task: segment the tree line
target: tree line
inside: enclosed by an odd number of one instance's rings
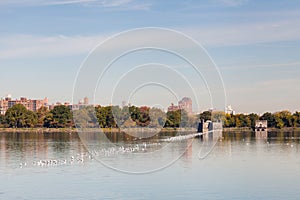
[[[136,126],[141,127],[168,127],[172,128],[185,127],[192,127],[196,128],[199,120],[211,120],[215,116],[221,116],[224,127],[249,127],[254,128],[256,120],[268,120],[268,127],[280,128],[289,127],[300,127],[300,112],[291,113],[290,111],[282,111],[273,113],[267,112],[260,116],[254,113],[248,114],[226,114],[220,111],[217,115],[209,111],[205,111],[197,115],[189,115],[183,110],[171,111],[165,112],[158,108],[152,108],[145,106],[140,107],[132,106],[126,106],[122,108],[118,106],[85,106],[78,110],[72,112],[68,106],[62,105],[55,106],[52,110],[42,107],[35,112],[28,110],[22,104],[17,104],[8,109],[5,115],[0,115],[0,127],[11,128],[32,128],[36,127],[55,128],[69,128],[77,126],[90,127],[112,128],[127,127],[132,127]]]
[[[300,127],[300,112],[296,111],[295,113],[291,113],[290,111],[284,110],[283,111],[275,112],[276,113],[266,112],[261,115],[255,114],[257,113],[245,114],[227,114],[223,113],[223,127],[247,127],[254,128],[255,126],[255,121],[258,120],[267,120],[268,126],[268,127],[277,128],[282,129],[280,128],[289,127]],[[202,119],[207,120],[211,120],[211,112],[207,111],[205,111],[199,115],[199,118]]]
[[[62,105],[56,106],[51,110],[45,107],[42,107],[35,112],[26,109],[26,107],[20,104],[16,104],[10,108],[6,111],[5,115],[0,115],[0,126],[7,128],[27,128],[40,127],[55,128],[59,128],[72,127],[74,124],[72,118],[72,113],[70,109],[66,106]]]
[[[71,128],[76,126],[89,127],[114,128],[118,128],[121,126],[128,127],[132,127],[136,126],[141,127],[171,127],[175,128],[184,126],[195,127],[197,124],[196,116],[188,116],[186,112],[182,110],[168,112],[166,113],[158,108],[150,108],[146,106],[139,107],[133,106],[126,106],[122,108],[118,106],[84,106],[78,110],[72,111],[68,106],[62,105],[55,106],[51,111],[45,107],[42,107],[35,112],[28,110],[22,104],[17,104],[6,111],[5,115],[0,115],[0,127],[9,128],[65,128]]]

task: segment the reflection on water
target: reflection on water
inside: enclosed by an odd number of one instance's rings
[[[0,148],[1,168],[12,168],[19,167],[19,164],[29,161],[58,159],[65,160],[70,159],[76,155],[85,155],[86,157],[90,154],[90,159],[98,155],[104,157],[115,156],[123,153],[147,153],[161,150],[171,143],[177,143],[171,148],[181,148],[184,158],[192,159],[192,145],[199,145],[203,144],[203,140],[212,140],[212,136],[197,138],[192,137],[194,133],[179,134],[176,132],[166,132],[157,134],[150,138],[140,139],[127,134],[114,132],[112,133],[106,133],[102,135],[96,134],[89,134],[85,137],[80,137],[75,133],[70,134],[68,133],[0,133]],[[231,149],[232,142],[238,147],[243,144],[247,146],[253,144],[256,146],[263,144],[268,147],[276,146],[278,150],[283,151],[287,146],[298,148],[300,137],[300,132],[265,132],[267,131],[253,132],[246,131],[244,132],[229,132],[223,133],[222,137],[216,147],[224,149],[229,145]],[[202,146],[196,150],[204,150]],[[177,149],[169,149],[169,153]],[[104,141],[106,142],[103,144],[99,142]],[[164,153],[164,151],[160,151],[159,153]]]
[[[298,199],[300,195],[300,181],[298,177],[300,173],[300,132],[226,132],[216,145],[212,152],[205,159],[200,160],[198,156],[207,141],[212,137],[190,138],[183,134],[179,137],[177,132],[171,133],[161,133],[147,139],[139,139],[126,134],[110,133],[105,134],[106,142],[102,143],[101,136],[93,134],[83,138],[73,133],[0,133],[0,180],[0,199],[154,199],[197,199],[201,198],[208,199]],[[154,173],[146,174],[137,176],[114,171],[99,163],[99,159],[106,164],[128,170],[152,169],[170,160],[175,159],[179,155],[178,160],[167,168]],[[180,138],[180,140],[170,141],[172,137]],[[40,190],[36,190],[38,186]]]
[[[62,159],[75,152],[84,152],[85,150],[83,145],[79,142],[79,138],[77,134],[53,133],[46,133],[42,134],[38,133],[0,133],[0,157],[2,161],[0,167],[13,168],[18,167],[21,162],[23,162],[41,159],[48,159],[53,158]]]
[[[228,140],[243,141],[247,140],[248,141],[263,141],[275,144],[280,144],[280,143],[284,144],[288,142],[293,143],[299,143],[300,139],[300,133],[299,131],[289,132],[280,131],[274,132],[276,131],[271,132],[261,131],[255,132],[245,131],[243,132],[229,132],[223,133],[223,140],[228,141]]]

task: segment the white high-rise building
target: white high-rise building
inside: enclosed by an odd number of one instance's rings
[[[225,108],[225,112],[226,114],[230,114],[234,115],[235,113],[235,112],[232,107],[233,106],[229,105]]]

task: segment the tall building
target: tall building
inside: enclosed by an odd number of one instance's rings
[[[233,106],[229,105],[225,108],[225,113],[228,114],[234,115],[235,113],[235,112],[232,107]]]
[[[88,97],[84,97],[83,105],[84,104],[85,105],[89,105],[89,101]]]
[[[70,103],[66,104],[66,103],[63,105],[67,106],[72,110],[79,110],[89,105],[89,101],[88,97],[84,97],[84,98],[79,100],[78,103],[79,104],[68,104]]]
[[[192,102],[191,98],[187,97],[185,97],[180,101],[178,102],[178,106],[181,107],[179,108],[185,110],[188,114],[192,114]]]
[[[168,107],[168,111],[172,111],[181,110],[179,109],[185,110],[188,114],[192,114],[192,102],[191,98],[187,97],[184,97],[183,99],[178,102],[178,106],[177,106],[172,103],[171,106]]]
[[[8,100],[4,99],[0,99],[0,114],[4,115],[8,108]]]
[[[0,113],[4,115],[8,109],[12,107],[17,104],[21,104],[26,107],[26,109],[33,111],[37,111],[39,108],[44,107],[42,106],[48,107],[48,98],[45,98],[41,100],[34,100],[28,99],[24,97],[22,97],[19,99],[14,99],[14,101],[11,97],[11,95],[8,95],[6,98],[2,99],[0,99]]]

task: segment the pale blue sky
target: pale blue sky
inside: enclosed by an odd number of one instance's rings
[[[286,109],[293,111],[300,110],[300,18],[300,2],[292,0],[287,1],[215,0],[208,1],[154,0],[43,0],[0,0],[0,67],[1,71],[0,88],[0,97],[11,94],[16,98],[23,96],[34,98],[42,98],[47,96],[51,102],[60,101],[71,101],[73,84],[79,66],[90,50],[96,45],[111,35],[128,29],[154,26],[174,29],[182,32],[192,37],[204,46],[220,70],[226,87],[227,101],[238,112],[255,112],[276,111]],[[99,100],[102,105],[110,102]]]

